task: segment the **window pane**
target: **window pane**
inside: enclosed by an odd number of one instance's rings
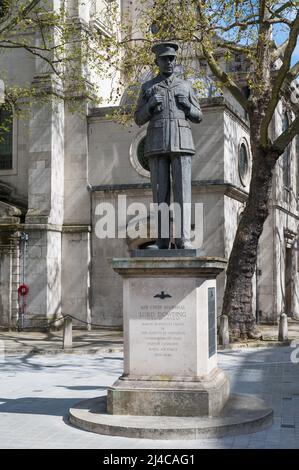
[[[244,143],[242,143],[240,148],[239,159],[239,170],[242,181],[243,180],[246,178],[248,171],[248,158],[247,151],[246,147]]]
[[[287,147],[284,152],[283,157],[283,183],[285,187],[289,187],[290,183],[290,151],[289,147]]]
[[[286,113],[283,115],[282,126],[282,130],[283,132],[288,129],[289,125],[289,121],[288,116]]]
[[[12,112],[7,109],[0,109],[0,170],[7,169],[12,169],[12,124],[13,126],[12,119]]]

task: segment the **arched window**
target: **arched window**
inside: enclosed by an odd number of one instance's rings
[[[8,170],[12,169],[13,165],[13,115],[12,108],[7,104],[0,106],[0,170]]]
[[[283,182],[284,188],[289,189],[290,185],[290,151],[291,147],[292,146],[288,145],[285,150],[282,159],[283,157],[282,167],[283,165]],[[283,132],[288,129],[289,125],[289,119],[287,113],[284,113],[282,121],[282,132]]]

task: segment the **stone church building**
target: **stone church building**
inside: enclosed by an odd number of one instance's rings
[[[128,257],[131,249],[150,240],[132,240],[128,238],[98,238],[96,228],[100,218],[98,207],[101,202],[111,203],[118,210],[120,196],[126,196],[127,205],[136,202],[150,203],[152,197],[147,163],[143,157],[143,141],[146,129],[134,125],[125,127],[109,118],[110,105],[92,108],[85,97],[81,97],[80,112],[69,111],[62,90],[58,98],[35,104],[29,118],[13,116],[9,132],[3,134],[0,144],[0,327],[15,327],[20,313],[19,286],[24,283],[30,288],[26,299],[25,326],[29,328],[37,327],[63,314],[70,314],[82,321],[105,326],[122,326],[122,283],[120,277],[111,269],[111,257]],[[203,122],[192,129],[197,152],[193,159],[192,180],[192,200],[202,204],[202,227],[191,227],[196,231],[203,231],[194,246],[201,248],[207,256],[229,257],[239,218],[247,199],[251,167],[251,157],[247,116],[229,94],[218,96],[208,91],[200,101],[203,113]],[[299,139],[294,139],[276,166],[269,213],[260,242],[254,285],[253,307],[259,322],[275,322],[282,311],[299,320],[299,254],[298,247],[299,219]],[[52,76],[44,71],[40,59],[32,56],[20,48],[1,57],[1,62],[8,74],[7,80],[21,85],[28,82],[53,92],[57,84]],[[297,104],[280,102],[272,124],[273,135],[280,133],[298,111]],[[79,8],[77,0],[70,2],[70,15],[88,22],[88,6]],[[218,292],[218,311],[220,312],[225,279],[223,274],[217,278]],[[237,60],[231,65],[236,73],[242,73],[242,66]],[[5,112],[0,110],[0,120],[5,119]]]

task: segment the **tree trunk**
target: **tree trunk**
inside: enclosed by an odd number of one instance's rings
[[[252,148],[253,156],[253,161],[252,174],[249,194],[247,202],[238,227],[229,260],[226,275],[226,285],[223,302],[222,314],[228,315],[229,319],[230,329],[232,339],[239,338],[254,338],[259,336],[257,329],[254,315],[252,311],[252,279],[255,271],[257,256],[257,251],[259,239],[262,232],[264,223],[268,215],[268,204],[271,191],[273,171],[277,159],[276,155],[266,153],[257,147]]]

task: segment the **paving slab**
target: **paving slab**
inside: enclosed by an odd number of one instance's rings
[[[0,347],[5,347],[5,354],[58,354],[62,353],[71,354],[94,354],[100,352],[118,352],[123,350],[123,334],[120,329],[112,328],[104,328],[91,331],[83,330],[73,330],[73,345],[72,349],[63,350],[63,331],[46,331],[42,332],[36,331],[23,331],[19,332],[15,331],[0,331]]]
[[[289,347],[279,348],[254,348],[220,351],[219,356],[219,364],[229,375],[232,393],[244,393],[261,398],[275,411],[274,424],[264,432],[246,434],[239,438],[221,438],[185,440],[166,440],[142,439],[100,435],[78,429],[69,424],[67,420],[68,410],[78,402],[105,395],[107,388],[121,375],[123,368],[122,353],[69,354],[43,355],[34,354],[8,355],[2,357],[0,369],[0,448],[63,448],[74,449],[78,448],[111,449],[168,449],[267,448],[299,448],[299,416],[295,406],[292,411],[295,419],[290,423],[296,426],[292,428],[283,427],[284,419],[292,417],[283,406],[283,398],[286,393],[295,401],[294,396],[299,390],[299,364],[291,362],[291,355],[294,349]],[[276,373],[278,369],[282,372],[279,378]],[[258,381],[252,379],[255,373]]]

